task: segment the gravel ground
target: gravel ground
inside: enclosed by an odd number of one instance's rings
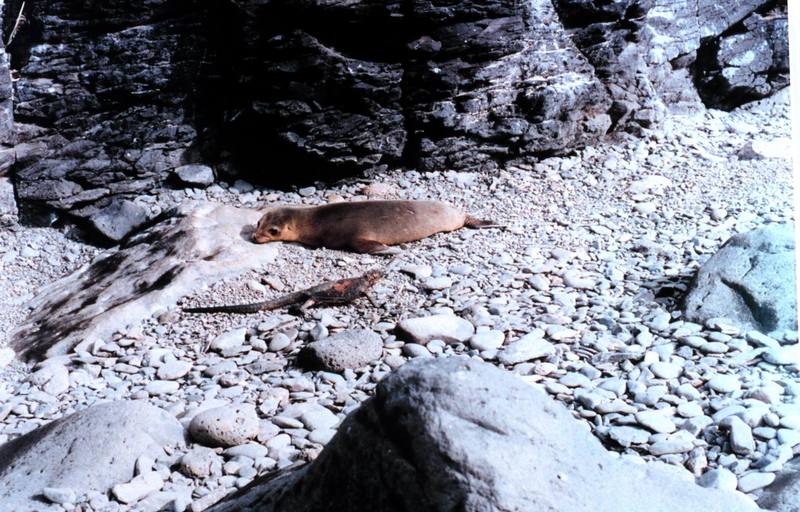
[[[66,360],[70,382],[39,386],[26,377],[25,367],[11,366],[0,374],[0,442],[98,401],[123,398],[145,399],[174,413],[187,425],[200,410],[236,401],[255,405],[259,421],[255,442],[268,449],[245,455],[214,449],[208,474],[191,470],[192,457],[178,451],[156,462],[167,483],[138,506],[151,511],[180,494],[183,506],[245,485],[257,475],[316,456],[333,433],[335,423],[366,398],[385,374],[411,357],[443,357],[463,353],[510,368],[572,408],[612,450],[681,465],[699,476],[712,467],[735,474],[740,491],[758,493],[800,446],[800,416],[796,415],[800,384],[797,365],[775,366],[759,359],[759,338],[726,325],[704,326],[682,321],[675,306],[695,270],[733,234],[793,218],[792,175],[789,159],[738,159],[737,153],[751,140],[777,141],[789,137],[787,93],[729,114],[715,111],[678,116],[660,133],[644,141],[622,135],[605,145],[535,163],[515,162],[507,170],[488,174],[395,172],[290,192],[255,189],[243,182],[143,199],[155,209],[163,209],[187,197],[254,206],[287,203],[321,204],[335,199],[364,199],[368,193],[390,198],[446,200],[475,215],[505,224],[507,229],[462,230],[407,245],[400,256],[386,258],[284,244],[271,274],[249,273],[234,281],[222,282],[185,299],[183,305],[231,304],[270,298],[327,280],[361,274],[372,267],[390,270],[375,290],[376,306],[365,300],[340,308],[311,310],[305,318],[272,311],[249,315],[186,315],[177,310],[145,322],[139,330],[120,333],[89,358]],[[41,286],[87,262],[98,250],[70,240],[62,230],[19,227],[9,216],[0,235],[0,341],[25,313],[21,304]],[[383,341],[383,357],[356,370],[303,372],[294,362],[301,347],[335,332],[359,328],[374,330]],[[434,322],[430,328],[463,341],[416,343],[396,334],[395,327],[406,319],[454,312],[478,331],[474,337]],[[83,497],[96,510],[128,509],[104,496]],[[774,343],[795,343],[797,332],[788,332]],[[232,333],[220,349],[217,336]],[[706,475],[707,485],[723,485]],[[735,413],[748,421],[731,421]]]

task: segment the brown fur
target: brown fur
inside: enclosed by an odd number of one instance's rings
[[[292,241],[315,247],[353,250],[357,252],[378,253],[386,251],[389,246],[419,240],[439,232],[453,231],[463,227],[490,227],[492,223],[472,218],[453,206],[437,201],[357,201],[336,203],[313,207],[282,206],[271,209],[262,216],[253,235],[253,240],[258,243],[277,241]]]

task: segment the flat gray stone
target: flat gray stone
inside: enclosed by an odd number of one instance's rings
[[[549,356],[555,354],[555,347],[549,342],[542,338],[543,332],[538,330],[524,336],[518,340],[508,344],[504,350],[498,354],[498,360],[505,365],[511,365],[531,360]]]
[[[720,374],[713,377],[706,382],[708,388],[720,393],[729,393],[737,391],[742,387],[739,379],[737,375]]]
[[[161,409],[140,401],[126,401],[100,404],[55,421],[0,446],[0,501],[5,509],[17,512],[40,512],[43,505],[39,498],[45,488],[57,488],[72,489],[78,496],[93,492],[106,493],[115,485],[132,481],[136,460],[143,455],[154,459],[161,455],[165,446],[182,446],[184,442],[184,429],[174,417]]]
[[[670,433],[675,431],[676,427],[673,421],[663,413],[656,411],[647,410],[636,413],[635,416],[636,421],[643,426],[657,433]]]
[[[325,407],[320,406],[309,409],[301,414],[300,419],[305,427],[310,431],[325,429],[330,429],[339,424],[339,419],[336,414],[335,414]]]
[[[214,182],[214,174],[212,168],[205,165],[191,164],[178,167],[174,172],[175,176],[181,184],[193,187],[204,188],[210,185]]]
[[[665,439],[654,443],[647,448],[651,454],[658,456],[669,454],[686,453],[691,451],[694,447],[694,443],[695,437],[685,430],[681,430],[669,435]]]
[[[222,460],[211,448],[199,446],[193,448],[181,457],[180,464],[180,469],[183,474],[191,478],[204,478],[210,475],[215,464],[221,468]]]
[[[77,496],[74,490],[69,488],[53,487],[47,487],[43,489],[42,493],[50,502],[64,505],[69,504],[74,504],[77,498]]]
[[[147,208],[140,204],[125,199],[113,198],[108,206],[103,207],[89,217],[89,221],[97,231],[110,240],[114,242],[119,242],[124,238],[149,220],[149,214]]]
[[[794,345],[772,348],[765,351],[762,355],[762,357],[766,362],[777,365],[800,365],[800,345],[794,343]]]
[[[176,380],[186,375],[192,369],[192,363],[188,361],[176,360],[165,363],[157,369],[157,374],[158,378],[164,380]]]
[[[145,390],[151,395],[161,395],[173,393],[177,392],[180,386],[179,382],[160,380],[156,380],[146,383]]]
[[[505,335],[502,331],[494,330],[490,330],[477,333],[469,339],[469,345],[474,349],[481,351],[494,350],[498,349],[502,346],[505,339]]]
[[[634,444],[642,444],[646,443],[652,434],[648,431],[640,428],[628,426],[614,426],[609,429],[608,432],[609,437],[615,441],[621,446],[627,448]]]
[[[776,479],[776,475],[774,473],[766,472],[756,472],[747,473],[740,477],[738,481],[738,489],[744,493],[748,493],[767,486],[771,484]]]
[[[788,445],[793,447],[800,444],[800,432],[795,430],[787,429],[781,429],[777,430],[777,435],[778,441],[782,444]]]
[[[349,416],[315,462],[258,479],[246,489],[211,508],[209,512],[228,512],[249,509],[261,512],[331,510],[355,512],[490,510],[597,512],[602,511],[634,511],[671,512],[675,510],[750,511],[757,509],[752,501],[742,495],[696,486],[689,472],[660,463],[637,464],[612,456],[584,425],[575,420],[565,407],[510,373],[479,361],[455,357],[409,362],[379,382],[375,395]]]
[[[164,481],[158,473],[150,471],[136,476],[130,482],[116,485],[112,488],[112,493],[117,500],[125,504],[131,504],[139,501],[145,497],[161,489],[164,485]]]
[[[587,387],[591,386],[591,380],[587,377],[577,372],[568,372],[558,380],[559,383],[570,388],[583,387]]]
[[[224,454],[228,457],[246,456],[254,460],[267,456],[268,452],[268,449],[262,445],[253,442],[249,442],[244,444],[235,446],[225,449]]]
[[[658,361],[650,365],[650,369],[655,376],[666,380],[677,378],[682,373],[683,369],[680,365],[672,363]]]
[[[423,345],[434,339],[439,339],[448,343],[465,342],[475,333],[474,326],[468,321],[455,315],[439,314],[426,317],[411,318],[403,320],[397,325],[401,334],[406,336],[411,341]]]
[[[345,330],[309,344],[302,349],[298,357],[298,362],[301,367],[311,370],[321,370],[335,372],[341,372],[347,369],[357,369],[366,366],[370,363],[379,359],[383,353],[383,343],[381,337],[374,331],[363,329]]]
[[[676,412],[681,416],[687,418],[692,418],[697,417],[703,415],[703,410],[701,406],[696,402],[685,402],[677,405]]]
[[[751,453],[755,450],[755,442],[752,433],[751,427],[746,424],[737,416],[730,417],[730,432],[729,439],[733,452],[740,455],[747,455]]]
[[[429,277],[422,280],[421,283],[422,288],[430,291],[443,290],[451,287],[453,283],[451,278],[444,276],[439,277]]]
[[[247,332],[247,328],[241,327],[223,333],[217,336],[209,345],[209,349],[220,352],[238,348],[244,345]]]

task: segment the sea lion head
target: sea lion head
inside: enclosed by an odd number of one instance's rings
[[[291,209],[283,207],[278,207],[267,211],[258,222],[255,230],[252,235],[252,240],[257,243],[265,243],[275,241],[292,241],[296,240],[294,220],[294,215]]]

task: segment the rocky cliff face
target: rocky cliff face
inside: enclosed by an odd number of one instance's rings
[[[595,142],[612,129],[640,133],[657,126],[671,105],[729,107],[770,94],[788,83],[785,2],[753,0],[720,2],[648,0],[492,0],[488,1],[414,0],[383,1],[213,0],[85,1],[29,0],[22,12],[26,19],[0,58],[0,134],[8,145],[0,156],[0,167],[12,168],[22,206],[40,205],[83,219],[126,212],[135,227],[158,213],[145,196],[167,186],[171,170],[186,163],[212,163],[219,176],[245,175],[252,180],[288,183],[393,166],[432,170],[486,170],[513,160],[545,156]],[[23,2],[15,0],[4,3],[4,41],[9,41]]]
[[[252,2],[252,17],[258,25],[259,40],[246,40],[237,75],[243,77],[234,103],[228,107],[224,126],[240,149],[233,153],[263,168],[263,147],[252,138],[259,139],[289,164],[301,162],[348,173],[380,165],[408,165],[422,170],[481,169],[517,155],[550,153],[595,140],[608,129],[608,97],[601,83],[562,27],[550,0],[519,2],[497,0],[488,2],[417,1],[394,3],[345,2]]]
[[[18,76],[14,86],[14,117],[19,126],[7,137],[18,144],[15,153],[15,170],[19,198],[26,204],[43,204],[85,219],[107,212],[125,211],[141,223],[155,214],[145,206],[124,201],[161,186],[168,172],[185,161],[199,138],[197,104],[203,94],[204,58],[208,48],[208,35],[204,27],[210,17],[202,2],[82,2],[36,1],[26,3],[26,22],[8,48],[14,75]],[[17,1],[6,4],[7,20],[22,6]]]

